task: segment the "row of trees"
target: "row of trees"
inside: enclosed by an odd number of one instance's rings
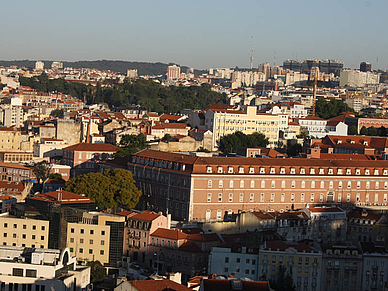
[[[171,113],[177,113],[186,108],[193,108],[204,109],[212,104],[221,103],[225,104],[227,101],[227,97],[225,93],[222,94],[212,91],[210,84],[203,84],[200,86],[193,86],[187,87],[181,86],[177,87],[175,86],[165,87],[153,81],[145,80],[132,80],[126,79],[123,84],[111,84],[103,88],[99,82],[96,87],[88,85],[72,82],[68,82],[63,79],[49,79],[45,73],[39,76],[30,78],[20,77],[20,83],[24,86],[28,86],[41,92],[60,92],[71,95],[82,100],[86,100],[88,104],[104,102],[111,106],[119,107],[134,104],[138,104],[144,107],[148,110],[162,113],[166,112]]]
[[[372,127],[366,128],[364,125],[360,130],[360,135],[373,136],[377,136],[386,137],[388,133],[388,129],[383,126],[382,126],[379,128]],[[354,126],[350,128],[349,133],[353,135],[356,135],[357,133],[357,128]]]
[[[234,153],[237,147],[254,147],[259,146],[266,147],[269,143],[268,138],[264,134],[256,132],[252,134],[247,135],[239,131],[223,136],[220,140],[219,146],[219,150],[225,154]]]
[[[343,101],[335,99],[331,99],[330,101],[327,101],[323,98],[321,97],[316,100],[316,116],[321,118],[326,119],[332,118],[337,116],[341,114],[340,113],[348,111],[354,112],[354,110],[345,103]]]

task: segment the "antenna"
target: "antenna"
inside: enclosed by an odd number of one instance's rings
[[[274,52],[274,63],[273,65],[275,68],[276,64],[276,49]]]
[[[254,69],[253,68],[253,58],[254,46],[252,42],[251,58],[250,59],[250,70]],[[253,39],[253,36],[250,37]]]

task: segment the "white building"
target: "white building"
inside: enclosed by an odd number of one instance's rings
[[[24,117],[22,105],[22,99],[20,98],[12,98],[11,100],[11,104],[6,104],[1,106],[0,113],[0,120],[4,126],[14,126],[19,127],[23,125],[24,121]]]
[[[35,64],[35,70],[44,70],[44,63],[41,61],[37,61]]]
[[[61,139],[47,138],[41,138],[41,141],[33,144],[33,152],[35,157],[44,158],[42,157],[47,157],[62,156],[62,149],[68,146],[68,145],[65,141]]]
[[[172,66],[168,66],[167,79],[180,79],[181,75],[180,68],[179,66],[174,65]]]
[[[127,71],[127,78],[136,78],[138,76],[138,72],[137,69],[130,69],[128,70]]]
[[[17,247],[0,246],[0,286],[1,290],[41,290],[53,290],[57,291],[64,290],[90,290],[90,267],[77,267],[75,258],[71,257],[68,249],[61,250],[47,249],[41,249]]]
[[[379,290],[387,290],[383,288],[388,281],[388,253],[387,249],[383,246],[377,246],[372,242],[362,242],[361,245],[363,253],[363,263],[362,286],[362,290],[366,291]]]
[[[209,258],[209,262],[208,273],[211,274],[223,275],[227,276],[232,275],[236,278],[248,278],[257,282],[259,278],[258,276],[259,258],[258,249],[241,245],[232,245],[234,246],[222,247],[212,247]]]
[[[61,62],[54,61],[51,66],[52,69],[63,69],[63,63]]]
[[[374,85],[379,84],[380,78],[380,74],[376,74],[372,72],[362,72],[358,70],[353,70],[345,69],[347,70],[342,70],[340,73],[340,86],[343,87],[347,86],[350,87],[363,87],[366,85]]]

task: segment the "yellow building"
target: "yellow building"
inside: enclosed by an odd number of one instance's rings
[[[242,110],[228,109],[208,108],[205,114],[205,129],[210,129],[213,133],[213,145],[214,149],[217,148],[220,138],[228,134],[231,134],[237,131],[241,131],[245,134],[251,134],[255,132],[263,133],[269,140],[269,146],[276,147],[279,140],[279,136],[280,116],[271,114],[257,114],[257,106],[244,106]]]
[[[8,213],[4,213],[0,215],[0,233],[1,241],[2,245],[11,246],[27,247],[38,248],[48,248],[49,230],[49,221],[43,220],[24,218],[19,218],[13,217],[8,215]]]
[[[297,288],[297,290],[316,291],[320,290],[322,259],[322,253],[311,247],[303,243],[270,241],[267,241],[261,248],[259,252],[259,278],[262,280],[275,280],[279,267],[284,267],[287,273],[291,274],[293,281]]]
[[[3,151],[20,151],[21,149],[21,140],[22,142],[21,136],[21,132],[20,128],[12,127],[0,127],[0,150]]]

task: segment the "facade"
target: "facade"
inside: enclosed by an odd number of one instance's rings
[[[21,165],[14,163],[8,163],[0,162],[0,169],[1,181],[16,182],[22,182],[34,179],[31,168]]]
[[[361,246],[363,253],[363,259],[362,282],[362,290],[367,291],[375,291],[373,290],[383,291],[388,281],[388,252],[385,246],[379,246],[373,243],[367,242],[362,242]]]
[[[227,276],[231,275],[235,278],[248,278],[256,282],[259,278],[258,274],[259,264],[259,249],[248,246],[240,245],[233,245],[231,246],[220,246],[212,247],[209,258],[209,262],[208,273],[211,274],[223,275]]]
[[[15,163],[28,162],[32,160],[33,158],[33,154],[29,152],[0,152],[0,159],[2,162],[9,163]]]
[[[349,160],[281,159],[230,157],[200,157],[149,150],[143,150],[133,155],[128,165],[128,169],[132,171],[138,187],[143,193],[138,205],[139,209],[144,209],[171,213],[173,220],[221,220],[224,213],[237,213],[241,210],[246,211],[264,209],[268,211],[276,210],[282,211],[305,208],[307,202],[310,207],[336,205],[340,207],[363,206],[379,206],[384,209],[388,202],[388,169],[386,161],[378,160]]]
[[[8,213],[4,213],[0,215],[0,229],[1,245],[6,246],[28,247],[31,248],[48,248],[49,221],[45,220],[12,217]]]
[[[291,275],[296,286],[296,290],[303,290],[307,291],[314,290],[321,290],[321,277],[322,253],[311,247],[303,243],[268,242],[268,240],[261,248],[259,252],[259,276],[260,280],[274,280],[280,266],[284,266],[287,272]]]
[[[33,148],[33,153],[35,157],[43,158],[44,157],[49,157],[62,156],[62,149],[69,146],[62,140],[55,139],[51,138],[41,138],[40,142],[34,143]]]
[[[363,87],[366,85],[375,85],[379,84],[380,78],[380,74],[376,74],[370,71],[364,72],[357,70],[341,70],[340,77],[340,86],[343,87],[347,86],[350,87]]]
[[[362,278],[363,258],[361,250],[355,246],[351,246],[334,244],[330,247],[323,247],[322,264],[322,275],[321,290],[331,290],[336,291],[349,290],[362,290]]]
[[[90,267],[77,267],[75,258],[71,257],[68,249],[61,250],[47,249],[39,249],[18,247],[0,246],[0,257],[1,261],[0,268],[0,288],[3,290],[56,290],[60,291],[75,290],[79,291],[84,290],[90,290]]]
[[[167,79],[180,79],[181,74],[180,69],[180,67],[175,65],[171,66],[168,66],[167,77]]]
[[[0,127],[0,139],[1,143],[0,145],[1,151],[20,151],[21,149],[21,132],[20,128],[12,127]]]

